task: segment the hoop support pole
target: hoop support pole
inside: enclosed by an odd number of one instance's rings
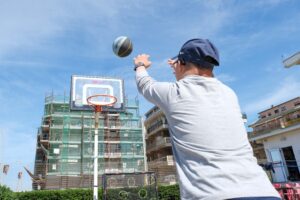
[[[96,106],[94,108],[96,113],[98,113],[102,112],[102,106],[98,105],[94,105]]]
[[[96,106],[95,108],[95,126],[94,143],[94,179],[93,196],[93,200],[98,200],[98,139],[99,133],[98,135],[99,119],[99,112],[96,111]],[[101,110],[101,106],[99,106],[100,108]]]

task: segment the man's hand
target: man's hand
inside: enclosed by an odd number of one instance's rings
[[[168,63],[172,69],[173,70],[173,74],[175,74],[175,69],[177,65],[178,61],[179,60],[176,60],[168,59]]]
[[[142,54],[137,56],[134,58],[134,65],[137,66],[141,65],[141,62],[145,68],[146,68],[150,67],[151,63],[151,61],[149,61],[149,58],[150,56],[146,54]]]
[[[177,60],[168,59],[168,63],[172,68],[177,62]]]

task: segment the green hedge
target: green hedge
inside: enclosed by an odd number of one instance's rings
[[[176,185],[164,186],[159,186],[158,188],[159,200],[180,200],[180,197],[179,186],[177,183]]]
[[[15,200],[61,200],[59,199],[66,200],[93,200],[93,194],[92,190],[88,189],[68,189],[66,190],[44,190],[38,191],[22,192],[16,193]],[[99,196],[100,198],[102,194],[101,191],[99,191]]]
[[[37,191],[19,192],[13,193],[7,188],[9,192],[8,192],[11,196],[9,198],[3,199],[0,198],[0,200],[93,200],[93,194],[92,190],[88,189],[78,189],[56,190],[45,190]],[[172,185],[170,186],[159,186],[158,189],[159,200],[180,200],[179,189],[178,185]],[[122,191],[121,189],[109,190],[110,196],[110,200],[116,199],[120,199],[119,196]],[[136,200],[137,198],[133,196],[126,195],[126,193],[122,193],[123,199],[131,200],[132,199]],[[102,194],[101,188],[99,191],[99,200],[101,200]],[[144,199],[155,199],[148,195],[147,198],[141,198]],[[144,195],[144,191],[141,191],[140,195],[142,196]],[[136,188],[132,190],[138,190],[142,188]]]
[[[11,189],[3,185],[0,185],[0,200],[9,200],[13,199],[13,194],[14,196],[13,192],[10,190]]]

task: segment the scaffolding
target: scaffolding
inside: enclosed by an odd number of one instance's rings
[[[52,94],[45,97],[45,102],[44,113],[41,126],[38,130],[35,164],[33,182],[33,189],[57,189],[74,188],[91,187],[93,182],[93,162],[94,128],[95,120],[93,111],[71,111],[69,104],[69,97],[65,96],[57,96]],[[98,156],[99,164],[98,169],[99,175],[98,179],[101,186],[102,173],[124,173],[141,172],[145,171],[145,158],[143,134],[141,119],[139,115],[139,108],[138,99],[130,100],[126,100],[124,112],[113,112],[100,115],[98,133],[99,133]],[[37,178],[44,181],[35,181]]]

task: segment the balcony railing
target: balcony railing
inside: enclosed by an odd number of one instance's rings
[[[269,127],[261,130],[255,131],[249,134],[249,138],[257,137],[258,136],[263,135],[270,132],[275,130],[287,128],[297,124],[300,124],[300,118],[294,118],[296,119],[292,119],[288,121],[284,122],[281,124],[272,125],[272,127]]]
[[[168,129],[168,124],[166,123],[160,123],[158,124],[154,127],[150,129],[147,129],[147,137],[148,137],[155,134],[156,133],[162,130],[167,129]]]
[[[152,108],[149,112],[145,114],[146,118],[147,119],[148,119],[154,114],[159,112],[160,111],[161,111],[159,107],[156,106]]]
[[[147,146],[147,151],[151,151],[160,149],[161,148],[166,146],[170,146],[171,145],[171,141],[170,137],[166,137],[162,138],[162,139],[155,142]]]
[[[285,127],[287,127],[300,123],[300,117],[298,118],[296,118],[286,122],[285,125]]]
[[[170,155],[154,160],[148,162],[148,166],[151,170],[152,167],[152,169],[156,167],[167,166],[174,166],[174,162],[175,163],[172,155]]]

